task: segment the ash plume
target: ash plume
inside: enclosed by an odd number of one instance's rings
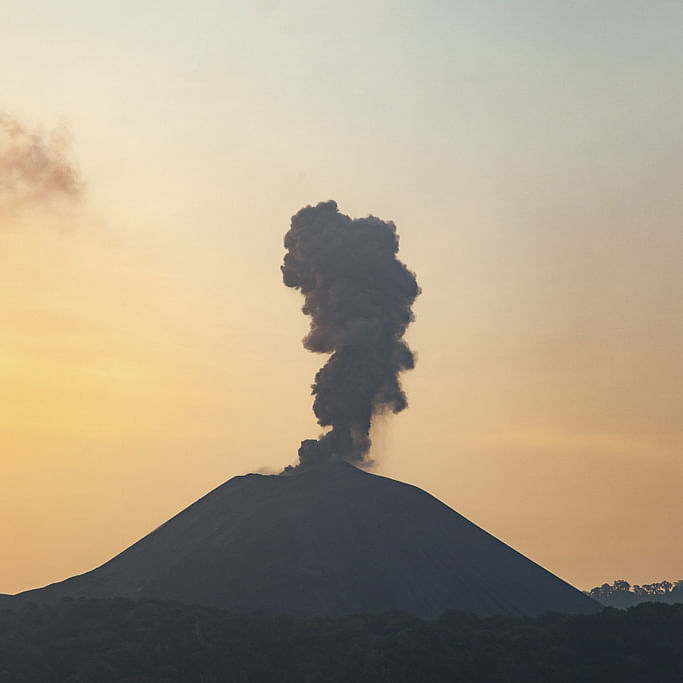
[[[340,459],[359,464],[366,462],[371,443],[369,434],[373,415],[388,412],[398,413],[408,405],[399,380],[400,371],[414,368],[414,354],[402,338],[407,327],[414,318],[411,307],[420,292],[415,276],[397,257],[398,238],[394,224],[372,216],[355,220],[339,212],[335,201],[330,201],[302,209],[293,217],[284,242],[287,251],[282,268],[284,285],[301,290],[305,300],[302,311],[311,317],[310,331],[303,341],[305,348],[315,352],[333,354],[316,375],[312,390],[314,412],[320,425],[332,428],[315,440],[303,440],[299,452],[299,466]]]
[[[65,129],[60,127],[48,132],[38,129],[31,130],[13,118],[0,113],[0,213],[6,213],[37,204],[46,204],[56,197],[76,197],[81,193],[82,185],[78,172],[68,155],[68,137]]]

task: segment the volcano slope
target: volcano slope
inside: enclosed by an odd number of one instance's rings
[[[64,596],[153,598],[247,612],[259,611],[268,614],[329,615],[400,610],[431,619],[449,608],[478,614],[537,615],[545,612],[586,613],[600,611],[600,606],[577,590],[490,535],[420,488],[362,471],[344,462],[331,462],[288,475],[249,474],[230,479],[110,561],[92,571],[46,587],[17,595],[12,601],[51,602]]]

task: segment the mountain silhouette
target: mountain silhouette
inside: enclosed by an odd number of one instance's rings
[[[248,474],[230,479],[117,556],[92,571],[46,587],[22,593],[9,600],[48,602],[65,596],[102,598],[116,596],[173,600],[242,612],[262,612],[268,614],[330,615],[401,610],[431,619],[449,608],[478,614],[535,615],[546,612],[587,613],[602,609],[595,601],[501,542],[420,488],[357,469],[346,462],[330,462],[285,475]]]

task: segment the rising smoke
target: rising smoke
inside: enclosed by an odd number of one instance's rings
[[[320,425],[332,428],[315,440],[303,440],[299,452],[300,466],[338,459],[356,463],[366,462],[371,443],[369,433],[373,416],[388,411],[398,413],[408,405],[399,381],[399,372],[414,368],[414,355],[402,337],[407,327],[414,318],[411,307],[420,290],[415,277],[397,257],[398,238],[394,224],[374,217],[355,219],[340,213],[334,200],[303,208],[294,216],[284,242],[287,251],[282,268],[284,285],[299,289],[306,299],[302,311],[311,317],[310,332],[302,342],[310,351],[333,354],[317,373],[312,388],[314,399],[313,409]]]
[[[9,213],[25,207],[37,204],[44,205],[58,197],[75,197],[80,194],[82,187],[78,172],[68,156],[68,137],[63,127],[47,132],[40,129],[31,130],[16,120],[0,112],[0,213]]]

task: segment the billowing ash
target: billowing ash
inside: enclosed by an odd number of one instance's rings
[[[398,238],[394,224],[374,217],[355,219],[340,213],[334,200],[303,208],[294,216],[284,242],[287,251],[282,268],[284,285],[299,289],[306,299],[302,311],[311,317],[310,332],[302,342],[310,351],[333,354],[316,375],[312,390],[314,398],[313,409],[320,425],[332,428],[315,440],[303,440],[299,452],[300,466],[338,459],[360,464],[366,461],[370,446],[370,427],[374,415],[389,411],[397,414],[408,405],[399,380],[400,371],[414,368],[414,354],[403,339],[404,332],[414,318],[411,307],[420,290],[415,277],[397,257]]]

